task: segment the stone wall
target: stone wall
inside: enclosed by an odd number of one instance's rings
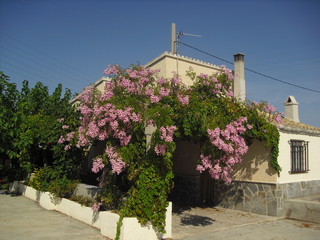
[[[234,209],[254,213],[273,216],[285,216],[285,199],[295,198],[309,195],[318,194],[320,193],[320,180],[310,181],[279,184],[266,183],[244,182],[235,181],[229,184],[222,182],[216,181],[214,185],[215,204],[227,208]]]

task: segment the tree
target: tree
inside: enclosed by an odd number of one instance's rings
[[[0,134],[0,165],[1,169],[0,170],[2,173],[0,177],[5,177],[3,172],[5,170],[4,167],[5,160],[13,159],[17,156],[14,148],[13,141],[16,136],[16,131],[17,117],[16,115],[17,107],[16,103],[18,98],[19,93],[17,89],[15,84],[9,82],[9,77],[2,72],[0,72]],[[17,167],[14,165],[13,163],[13,167]]]
[[[79,126],[79,116],[77,112],[70,102],[72,95],[70,90],[66,89],[64,95],[61,84],[58,85],[51,95],[50,95],[47,87],[40,82],[36,83],[34,87],[30,89],[28,81],[24,81],[20,93],[16,88],[15,83],[9,83],[8,79],[5,75],[1,74],[1,97],[0,116],[1,144],[0,148],[1,160],[7,159],[11,159],[13,173],[10,180],[19,180],[24,179],[36,168],[47,166],[52,166],[55,177],[79,178],[79,166],[81,162],[80,151],[71,152],[67,152],[57,143],[60,136],[66,131],[61,127],[67,123],[71,128]]]

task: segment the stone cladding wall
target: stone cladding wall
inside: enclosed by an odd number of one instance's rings
[[[309,195],[318,194],[320,193],[320,180],[316,180],[314,181],[307,181],[281,184],[267,183],[243,182],[235,181],[229,184],[217,181],[216,181],[214,186],[215,198],[215,204],[227,208],[234,209],[254,213],[273,216],[285,216],[285,206],[284,208],[285,199],[295,198]]]

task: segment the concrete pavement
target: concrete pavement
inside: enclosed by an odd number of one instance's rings
[[[33,201],[23,196],[0,194],[0,240],[80,240],[105,240],[109,239],[100,235],[100,231],[88,225],[57,212],[45,210]]]
[[[236,239],[239,240],[286,240],[316,240],[320,239],[320,224],[279,218],[248,213],[229,209],[219,208],[182,207],[173,205],[174,206],[172,218],[173,226],[173,240],[230,240]],[[6,195],[0,193],[0,240],[36,240],[40,239],[57,240],[86,240],[90,239],[103,240],[108,240],[101,235],[97,229],[57,212],[45,210],[33,201],[22,196]]]
[[[240,240],[283,240],[287,239],[294,240],[320,240],[320,224],[280,218],[262,215],[227,209],[217,207],[213,208],[202,208],[196,207],[192,208],[186,207],[178,207],[174,207],[173,220],[173,234],[172,239],[193,240]]]

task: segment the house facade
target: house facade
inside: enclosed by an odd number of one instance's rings
[[[279,126],[280,137],[278,162],[282,169],[280,175],[271,167],[271,149],[266,147],[264,142],[255,139],[244,157],[243,162],[237,165],[234,170],[232,183],[227,184],[213,179],[206,173],[200,174],[196,169],[200,154],[200,143],[184,141],[177,142],[177,148],[173,159],[174,187],[171,196],[172,200],[189,204],[202,203],[218,205],[228,208],[272,216],[286,216],[285,201],[288,199],[320,193],[320,129],[300,123],[298,115],[298,104],[293,96],[289,96],[285,103],[286,116],[283,125]],[[192,83],[186,72],[191,69],[197,74],[201,73],[210,75],[220,70],[219,66],[186,57],[166,52],[144,65],[149,68],[161,70],[158,75],[168,79],[175,73],[179,75],[184,83],[188,85]],[[234,59],[234,77],[233,89],[235,97],[241,100],[245,100],[244,54],[235,54]],[[86,169],[91,169],[91,160],[97,155],[99,151],[103,151],[103,145],[96,145],[89,154],[89,159],[85,164]],[[93,85],[98,89],[102,91],[107,78],[102,78]],[[147,145],[155,128],[151,126],[146,128]]]
[[[320,150],[320,129],[291,121],[286,119],[283,125],[279,128],[280,138],[278,162],[282,169],[280,176],[275,172],[270,165],[271,155],[271,149],[265,148],[264,143],[257,140],[253,142],[244,158],[244,161],[237,166],[234,173],[234,180],[231,184],[226,184],[219,182],[215,182],[214,187],[215,203],[224,207],[260,214],[275,216],[283,216],[287,215],[285,204],[286,200],[320,193],[320,166],[319,162]]]
[[[206,173],[201,174],[195,170],[200,154],[200,144],[193,142],[181,141],[177,143],[177,147],[173,161],[174,180],[175,184],[171,197],[177,201],[185,203],[204,203],[218,205],[229,208],[260,214],[275,216],[286,216],[285,200],[320,193],[320,129],[299,122],[298,102],[293,96],[289,96],[284,104],[286,114],[283,125],[279,126],[280,140],[278,162],[282,169],[280,176],[270,164],[271,160],[271,148],[265,147],[265,143],[258,140],[254,140],[242,162],[235,167],[233,175],[233,182],[229,184],[214,180]],[[166,52],[148,63],[144,66],[160,70],[163,77],[172,77],[173,72],[178,73],[185,84],[191,84],[190,79],[185,74],[190,68],[198,74],[202,73],[209,74],[219,71],[218,66]],[[241,100],[245,100],[244,54],[235,54],[234,59],[234,73],[235,79],[233,85],[234,96]],[[146,132],[152,135],[152,130]]]

